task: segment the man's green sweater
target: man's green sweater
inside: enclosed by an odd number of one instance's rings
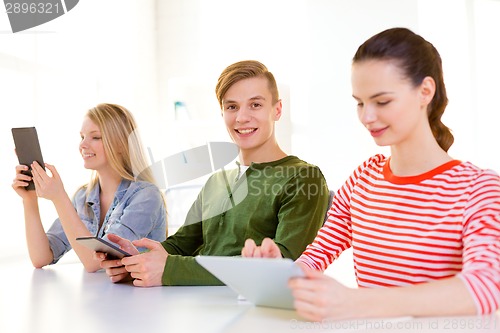
[[[251,238],[259,245],[265,237],[273,239],[279,247],[283,257],[297,259],[308,244],[312,242],[318,230],[322,226],[328,205],[329,191],[324,177],[319,168],[305,162],[294,156],[288,156],[280,160],[267,163],[252,163],[241,177],[239,168],[227,171],[223,170],[212,175],[205,184],[189,211],[184,225],[173,235],[167,238],[162,244],[169,254],[162,277],[162,285],[223,285],[220,281],[196,262],[193,256],[200,255],[227,256],[240,256],[246,239]]]

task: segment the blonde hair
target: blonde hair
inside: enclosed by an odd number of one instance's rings
[[[134,117],[125,107],[116,104],[102,103],[87,111],[86,116],[99,127],[101,132],[104,151],[109,164],[122,178],[132,181],[144,181],[157,185],[152,172],[148,165],[148,161],[145,154]],[[97,172],[94,171],[88,184],[81,187],[86,189],[87,196],[92,189],[96,186],[99,180]],[[165,209],[166,209],[166,200],[164,194],[160,191]],[[166,234],[168,235],[168,220]]]
[[[259,77],[267,78],[269,91],[271,92],[273,104],[279,101],[279,94],[276,81],[273,75],[264,64],[254,60],[245,60],[233,64],[224,69],[220,75],[215,90],[217,99],[222,110],[223,99],[226,93],[232,85],[244,79]]]
[[[146,181],[155,184],[157,184],[149,167],[139,135],[134,117],[127,109],[120,105],[107,103],[101,103],[87,112],[86,116],[99,127],[102,135],[102,140],[106,157],[112,169],[116,171],[122,178],[133,181]],[[88,186],[88,190],[92,189],[96,184],[98,180],[98,176],[95,172]]]

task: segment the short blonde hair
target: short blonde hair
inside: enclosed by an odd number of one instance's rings
[[[264,64],[254,60],[245,60],[233,64],[225,68],[219,78],[215,90],[218,101],[222,110],[222,105],[223,99],[230,87],[240,80],[257,77],[265,77],[268,81],[268,87],[271,93],[273,104],[279,101],[279,94],[276,81],[273,75]]]

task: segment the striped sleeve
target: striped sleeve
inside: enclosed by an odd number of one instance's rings
[[[492,171],[484,171],[477,179],[472,189],[464,220],[463,239],[463,265],[462,272],[458,275],[465,283],[472,295],[476,304],[478,314],[486,314],[494,312],[499,308],[500,298],[500,177]]]
[[[385,158],[381,155],[376,155],[363,163],[355,170],[344,184],[337,192],[334,197],[325,222],[323,226],[319,231],[313,243],[309,245],[301,256],[297,260],[302,263],[313,269],[324,271],[343,251],[351,247],[352,243],[352,232],[350,207],[351,195],[354,187],[363,170],[375,160],[381,160]]]

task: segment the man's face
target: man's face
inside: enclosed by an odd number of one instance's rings
[[[266,78],[260,77],[239,80],[229,88],[223,98],[222,103],[222,113],[228,132],[235,144],[237,144],[243,153],[263,149],[267,146],[275,144],[274,123],[281,117],[281,101],[278,101],[273,104],[272,95],[268,87],[268,82]]]

